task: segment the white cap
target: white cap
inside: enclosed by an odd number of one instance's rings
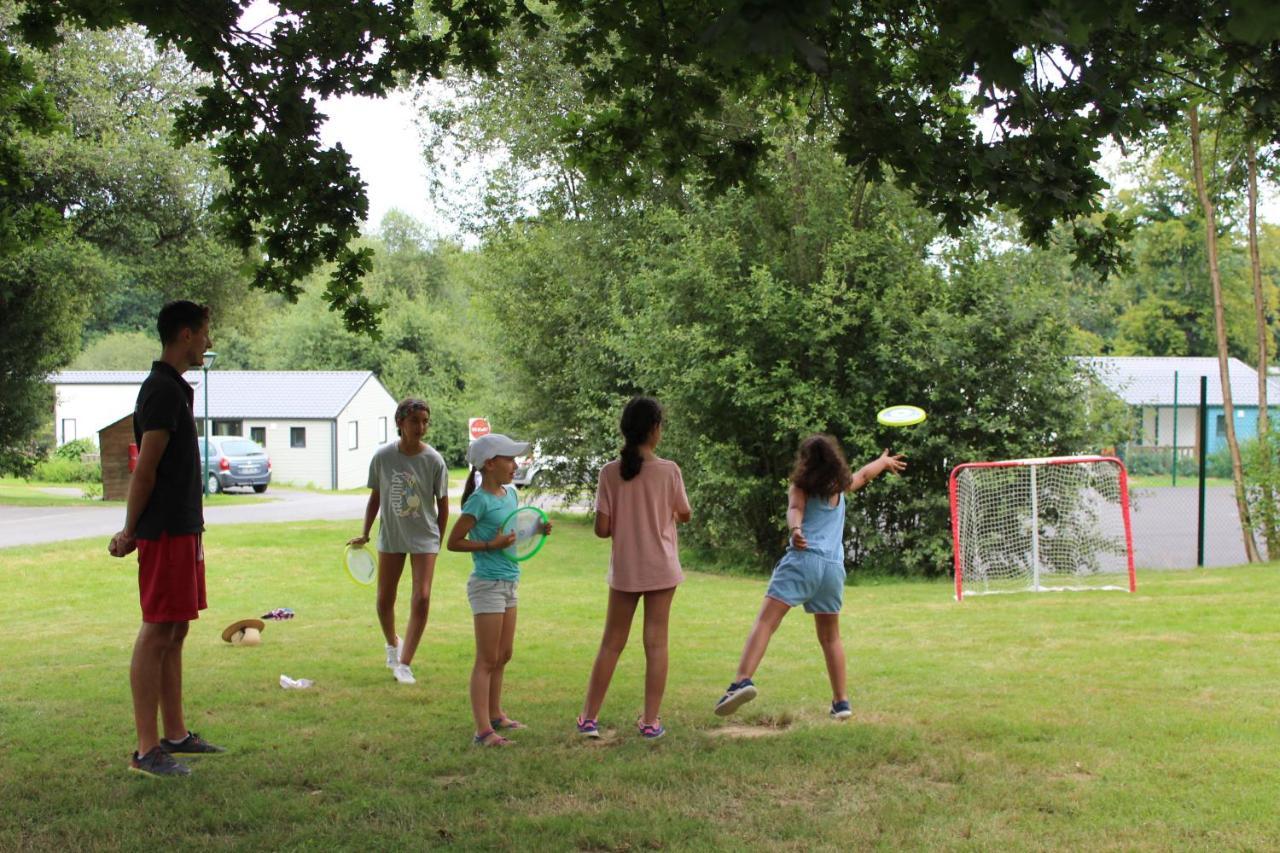
[[[528,453],[532,444],[528,442],[518,442],[502,434],[490,433],[474,441],[470,446],[467,452],[467,459],[475,468],[480,468],[490,459],[496,456],[508,456],[515,457],[522,456]]]

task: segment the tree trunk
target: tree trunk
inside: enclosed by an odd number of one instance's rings
[[[1280,532],[1277,528],[1276,490],[1273,480],[1273,464],[1269,431],[1268,391],[1269,361],[1267,345],[1268,335],[1266,298],[1263,292],[1257,224],[1257,145],[1250,140],[1247,151],[1248,181],[1248,239],[1258,344],[1258,383],[1257,460],[1259,485],[1258,512],[1268,559],[1280,558]]]
[[[1259,561],[1243,480],[1243,468],[1234,425],[1234,409],[1232,401],[1229,371],[1228,343],[1226,334],[1224,301],[1219,266],[1215,208],[1208,194],[1201,151],[1198,107],[1193,103],[1189,109],[1189,118],[1195,186],[1206,219],[1206,238],[1209,270],[1214,306],[1215,329],[1224,409],[1226,437],[1231,457],[1234,490],[1241,524],[1247,562]]]

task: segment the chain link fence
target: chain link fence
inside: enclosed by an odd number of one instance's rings
[[[1099,358],[1086,360],[1100,380],[1122,399],[1134,413],[1132,439],[1115,451],[1129,471],[1134,558],[1138,569],[1236,565],[1247,561],[1244,541],[1232,480],[1231,462],[1226,434],[1226,415],[1217,359],[1211,358]],[[1235,431],[1246,459],[1257,434],[1259,392],[1256,372],[1241,361],[1232,358],[1230,368]],[[1280,413],[1271,403],[1280,401],[1280,386],[1272,380],[1268,387],[1268,409],[1275,424]]]

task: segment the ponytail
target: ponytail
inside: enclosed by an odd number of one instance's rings
[[[624,481],[629,481],[638,475],[644,462],[637,446],[628,442],[624,444],[620,452],[621,468],[621,476]]]
[[[620,452],[621,468],[621,477],[626,482],[639,475],[644,460],[639,448],[648,441],[654,429],[663,423],[663,409],[656,399],[648,397],[635,397],[625,406],[620,421],[620,429],[624,438],[624,444]]]
[[[461,504],[465,505],[466,502],[476,489],[476,477],[478,473],[477,468],[473,465],[470,469],[464,487],[461,500]]]

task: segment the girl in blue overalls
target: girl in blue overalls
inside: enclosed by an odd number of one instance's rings
[[[806,611],[814,615],[818,638],[823,651],[833,694],[830,717],[841,721],[853,715],[847,693],[845,656],[839,633],[839,616],[843,601],[845,493],[858,490],[885,471],[900,473],[907,466],[901,455],[890,455],[888,450],[853,474],[835,438],[820,434],[803,440],[790,479],[788,517],[789,547],[775,567],[762,606],[746,642],[735,679],[715,707],[716,714],[728,716],[759,693],[751,679],[766,652],[771,637],[792,607],[803,604]]]

